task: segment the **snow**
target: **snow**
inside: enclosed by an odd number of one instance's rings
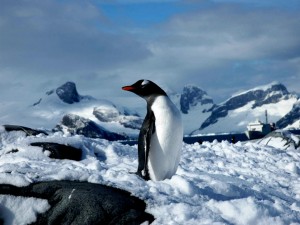
[[[248,225],[252,224],[254,225],[277,224],[284,224],[282,220],[281,220],[279,216],[270,216],[270,213],[267,207],[263,207],[259,204],[257,202],[252,196],[247,198],[232,200],[224,202],[220,202],[213,200],[209,200],[209,206],[214,210],[218,211],[223,218],[230,221],[234,224],[244,225]],[[241,215],[238,217],[235,215]]]
[[[4,225],[16,224],[21,225],[25,225],[30,223],[35,222],[37,213],[42,213],[47,211],[50,207],[50,206],[47,200],[34,198],[31,197],[29,198],[12,196],[8,195],[0,195],[0,219],[1,219],[5,220]]]
[[[139,130],[137,129],[132,129],[124,126],[120,123],[128,123],[139,118],[134,110],[131,111],[127,109],[125,110],[134,115],[124,115],[125,108],[121,106],[116,106],[110,101],[103,99],[95,99],[91,97],[84,97],[80,102],[72,104],[68,104],[59,99],[54,91],[52,94],[43,96],[43,97],[39,104],[33,105],[28,105],[4,102],[1,107],[0,120],[0,125],[7,124],[16,124],[22,126],[31,127],[49,130],[53,129],[56,125],[60,123],[64,115],[69,114],[74,114],[91,120],[97,124],[112,132],[120,133],[125,133],[130,137],[137,137]],[[102,111],[107,117],[115,115],[114,121],[102,122],[97,119],[93,113],[95,109]]]
[[[295,122],[287,126],[285,129],[292,129],[290,130],[295,129],[300,129],[300,120],[296,120]]]
[[[298,147],[299,145],[300,147],[300,141],[299,137],[287,131],[283,130],[276,130],[276,131],[267,136],[261,140],[258,141],[258,143],[270,146],[276,147],[282,149],[293,149]]]
[[[177,172],[172,178],[161,181],[146,181],[131,173],[137,170],[137,146],[131,146],[99,139],[92,139],[81,136],[68,136],[61,133],[57,133],[47,136],[27,137],[21,132],[5,132],[3,127],[0,131],[0,182],[20,186],[25,186],[33,182],[55,180],[72,180],[103,184],[123,189],[144,200],[147,205],[147,212],[153,214],[156,219],[152,224],[201,224],[270,224],[274,225],[291,224],[300,224],[300,150],[292,147],[286,148],[279,139],[271,144],[255,141],[232,144],[226,141],[198,144],[183,144],[181,160]],[[37,213],[47,210],[48,204],[44,200],[23,198],[7,196],[0,196],[0,209],[5,211],[4,215],[11,221],[11,215],[22,216],[23,221],[33,221]],[[84,154],[81,161],[51,159],[38,147],[33,147],[28,144],[38,141],[53,142],[70,145],[82,149]],[[28,206],[29,213],[22,207],[24,200]],[[11,151],[18,148],[18,152]]]
[[[191,104],[190,109],[187,114],[182,113],[181,117],[184,125],[184,134],[188,135],[199,128],[201,125],[211,114],[208,110],[212,108],[213,107],[213,103],[202,104],[198,103],[198,104],[192,106]],[[170,95],[170,97],[172,101],[176,106],[179,110],[181,108],[180,105],[180,95]],[[202,99],[206,98],[209,99],[211,98],[205,95]]]
[[[240,91],[232,95],[231,98],[233,97],[237,97],[238,96],[243,95],[249,92],[253,92],[259,90],[266,91],[272,88],[272,86],[279,85],[280,85],[280,82],[276,81],[274,81],[270,83],[265,85],[258,86],[254,88],[244,91]]]
[[[251,122],[253,122],[259,119],[261,121],[265,121],[265,112],[267,109],[268,115],[268,122],[271,123],[276,122],[284,116],[289,112],[290,112],[292,108],[294,103],[297,99],[295,98],[291,98],[286,100],[282,100],[276,103],[265,104],[260,107],[255,107],[253,110],[252,107],[255,101],[250,102],[244,106],[237,109],[228,111],[228,116],[221,118],[219,118],[217,123],[211,125],[203,129],[204,130],[194,132],[193,134],[206,133],[214,133],[215,131],[222,132],[243,132],[246,130],[246,126]],[[196,121],[198,120],[193,120]]]
[[[211,108],[213,105],[214,104],[210,104],[200,105],[200,104],[195,107],[192,108],[192,110],[190,110],[188,114],[182,114],[182,118],[184,126],[184,133],[186,134],[190,134],[194,131],[200,128],[201,124],[211,115],[211,112],[206,111]],[[216,130],[213,131],[216,132]]]

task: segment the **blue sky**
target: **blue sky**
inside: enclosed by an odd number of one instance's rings
[[[150,2],[141,4],[139,3],[122,4],[112,3],[98,4],[101,9],[102,9],[104,14],[112,21],[117,24],[125,24],[127,23],[133,26],[142,26],[140,27],[148,26],[152,26],[163,22],[167,20],[172,16],[178,13],[184,12],[187,10],[186,7],[180,7],[180,5],[172,2],[165,2],[161,3],[155,2]]]
[[[212,1],[205,0],[191,1],[169,0],[161,1],[163,0],[145,1],[131,1],[123,0],[125,1],[118,0],[120,1],[94,1],[101,9],[109,19],[118,24],[125,22],[131,23],[132,25],[139,26],[149,26],[161,23],[178,14],[189,13],[201,9],[207,9],[215,7],[219,5],[234,4],[242,6],[250,9],[265,8],[275,8],[289,10],[299,10],[300,6],[300,1],[296,0],[291,0],[287,1],[281,0],[210,0]]]
[[[300,1],[296,0],[175,0],[61,0],[22,0],[18,1],[2,0],[0,11],[0,87],[2,91],[0,101],[20,99],[24,102],[33,102],[46,91],[56,87],[69,80],[76,82],[80,92],[100,98],[114,99],[125,95],[119,88],[142,78],[150,79],[173,91],[180,92],[185,84],[195,84],[205,90],[217,103],[226,99],[232,94],[244,90],[276,81],[284,83],[290,91],[299,92],[300,74]]]

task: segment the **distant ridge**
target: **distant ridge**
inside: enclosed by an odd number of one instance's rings
[[[176,93],[173,91],[168,94],[177,107],[182,113],[182,117],[185,135],[195,135],[213,133],[226,133],[233,132],[240,133],[245,131],[248,123],[258,120],[265,121],[264,113],[266,109],[268,111],[269,121],[276,123],[278,128],[284,129],[287,127],[290,129],[299,128],[300,115],[299,104],[299,96],[295,94],[290,93],[282,83],[275,82],[266,85],[252,88],[248,90],[235,94],[224,102],[216,104],[206,91],[194,84],[185,85],[181,91]],[[105,99],[97,99],[87,95],[82,95],[73,81],[68,81],[55,88],[51,87],[46,89],[43,96],[37,96],[38,101],[26,108],[21,108],[5,110],[5,106],[2,114],[3,124],[19,124],[27,127],[51,129],[60,124],[64,115],[73,114],[94,122],[108,131],[133,138],[137,137],[146,112],[141,110],[145,109],[142,104],[135,105],[135,101],[131,104],[131,108],[124,106],[122,101],[117,104]]]
[[[212,127],[218,127],[219,130],[226,131],[227,128],[232,129],[227,132],[236,131],[242,131],[242,129],[246,129],[246,125],[253,120],[258,116],[262,115],[265,110],[270,110],[270,115],[272,119],[276,119],[275,122],[286,114],[287,106],[291,107],[296,101],[298,97],[295,95],[289,93],[287,89],[283,84],[277,82],[273,82],[267,85],[258,87],[236,94],[224,102],[223,103],[214,105],[210,110],[211,113],[198,129],[192,133],[197,133],[203,130],[208,130]],[[282,109],[276,111],[272,109],[274,104],[280,104],[285,105],[285,108],[281,107]],[[223,122],[220,124],[221,119]],[[227,127],[223,127],[227,125]]]

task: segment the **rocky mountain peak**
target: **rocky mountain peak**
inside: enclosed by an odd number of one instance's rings
[[[75,83],[73,82],[66,82],[66,83],[56,89],[56,93],[60,99],[64,102],[70,104],[74,104],[72,103],[78,102],[81,100],[81,96],[78,94]]]
[[[207,93],[198,87],[194,85],[186,85],[183,89],[183,93],[181,94],[180,101],[180,106],[182,113],[187,114],[190,109],[198,104],[204,105],[205,104],[213,104],[213,100],[207,94]]]
[[[289,96],[286,96],[290,94],[284,85],[280,83],[274,82],[268,85],[264,86],[263,86],[248,90],[232,97],[224,103],[228,108],[229,109],[234,109],[243,106],[252,101],[256,101],[255,102],[252,107],[253,108],[258,107],[264,104],[275,103],[279,101],[282,98],[288,97]]]
[[[272,83],[272,84],[270,89],[274,91],[279,91],[277,90],[285,92],[287,95],[289,93],[287,89],[283,84],[276,82]]]
[[[273,83],[263,86],[248,90],[233,96],[223,103],[216,105],[211,109],[212,113],[211,114],[202,125],[200,129],[203,129],[217,122],[218,122],[219,118],[226,117],[229,111],[237,109],[242,107],[248,104],[251,104],[251,108],[254,109],[262,106],[268,104],[281,102],[279,101],[284,100],[295,97],[296,96],[291,95],[283,84],[277,82],[273,82]]]

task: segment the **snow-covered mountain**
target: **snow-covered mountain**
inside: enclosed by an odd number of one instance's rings
[[[102,137],[104,132],[106,137],[120,137],[118,134],[129,137],[134,137],[138,134],[138,130],[141,125],[142,120],[137,113],[121,106],[117,106],[110,101],[101,99],[101,100],[88,96],[80,95],[77,90],[75,83],[71,82],[67,82],[59,87],[46,92],[39,100],[21,112],[21,115],[12,116],[14,119],[13,123],[36,128],[51,129],[59,130],[74,133],[79,133],[94,128],[94,130],[89,132],[94,137],[98,135]],[[64,122],[68,120],[68,124]],[[110,133],[116,133],[113,135]]]
[[[200,126],[204,121],[210,114],[209,110],[215,105],[211,97],[207,95],[205,91],[195,85],[185,85],[181,94],[176,94],[170,95],[170,97],[177,107],[182,113],[182,118],[184,126],[184,134],[188,134],[200,127]]]
[[[184,114],[188,114],[189,111],[195,110],[196,107],[200,105],[209,105],[213,104],[213,102],[212,98],[207,95],[207,93],[198,87],[194,85],[186,85],[183,89],[183,91],[180,97],[180,108],[182,113]]]
[[[183,122],[185,135],[191,134],[195,135],[199,134],[232,132],[244,132],[248,123],[257,120],[265,121],[265,110],[267,110],[269,122],[275,122],[279,128],[299,128],[299,123],[300,113],[298,96],[294,94],[289,93],[285,86],[279,83],[272,83],[265,86],[257,87],[235,95],[224,102],[216,105],[210,96],[202,89],[194,85],[185,85],[181,93],[169,93],[170,97],[182,113]],[[19,106],[16,108],[6,110],[5,105],[1,107],[0,124],[15,124],[35,128],[50,130],[58,126],[60,130],[75,133],[79,133],[88,128],[82,126],[84,124],[89,127],[99,127],[104,130],[122,135],[123,137],[136,138],[145,115],[146,104],[143,102],[135,102],[130,104],[129,109],[121,105],[125,103],[121,100],[117,105],[110,101],[101,99],[96,99],[90,96],[79,94],[74,82],[68,82],[59,87],[49,90],[33,104],[28,103],[29,106],[23,108]],[[63,118],[67,115],[81,125],[76,132],[73,127],[66,127],[63,123]],[[125,101],[131,102],[130,97]]]
[[[278,121],[277,120],[276,126],[280,128],[285,128],[296,129],[294,128],[299,129],[300,127],[300,100],[296,101],[298,102],[295,102],[291,110],[282,118]]]
[[[243,132],[246,128],[247,124],[256,120],[257,119],[265,121],[265,112],[267,109],[268,115],[268,122],[276,122],[286,115],[292,108],[294,103],[297,101],[298,97],[294,94],[290,94],[284,85],[276,82],[274,82],[268,85],[254,88],[235,95],[230,98],[226,101],[220,104],[214,105],[209,111],[209,115],[199,128],[193,131],[192,134],[216,132]]]

